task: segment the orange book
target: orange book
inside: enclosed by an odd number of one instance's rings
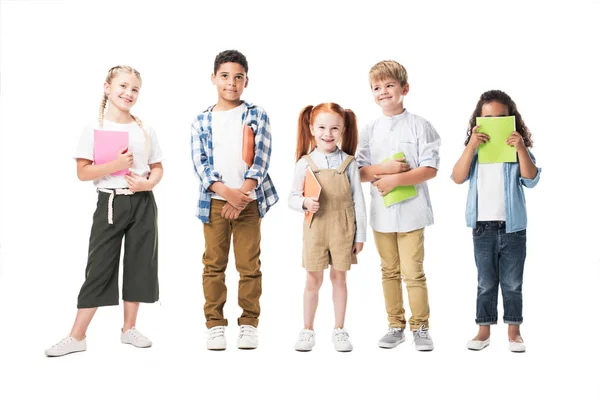
[[[244,124],[243,129],[242,152],[242,158],[243,160],[249,168],[253,165],[254,161],[255,153],[255,141],[254,132],[250,126]]]
[[[321,186],[318,181],[312,170],[308,166],[304,183],[304,188],[303,193],[304,197],[314,197],[319,198],[321,191]],[[305,221],[310,227],[314,213],[307,211],[305,213]]]

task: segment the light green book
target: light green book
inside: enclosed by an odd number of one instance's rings
[[[383,197],[384,205],[389,208],[392,205],[406,200],[417,196],[417,191],[415,185],[410,185],[406,186],[397,186],[391,191]],[[391,159],[400,159],[405,157],[403,152],[400,152],[393,155]],[[382,162],[390,161],[390,158],[385,158]]]
[[[506,117],[476,117],[476,123],[479,127],[478,132],[486,134],[490,136],[490,140],[486,143],[480,145],[478,151],[478,159],[479,163],[492,163],[517,162],[516,148],[509,145],[505,142],[515,130],[515,116],[508,116]]]

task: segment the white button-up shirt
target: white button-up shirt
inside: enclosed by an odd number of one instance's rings
[[[361,131],[356,158],[359,167],[375,165],[399,152],[403,152],[412,170],[423,166],[439,169],[439,150],[441,139],[431,124],[426,120],[418,116],[411,114],[405,109],[403,113],[389,117],[382,116],[371,122]],[[433,215],[427,183],[416,184],[417,196],[386,208],[382,198],[376,187],[371,185],[370,225],[375,231],[387,233],[394,232],[409,232],[433,224]]]

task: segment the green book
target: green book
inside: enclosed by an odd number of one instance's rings
[[[492,163],[517,162],[516,148],[509,145],[505,142],[515,130],[515,116],[508,116],[506,117],[476,117],[476,123],[479,127],[478,132],[486,134],[490,136],[490,140],[486,143],[480,145],[478,151],[478,159],[479,163]]]
[[[383,197],[384,205],[389,208],[392,205],[403,201],[417,196],[417,191],[415,185],[410,185],[406,186],[397,186],[391,191]],[[405,157],[403,152],[400,152],[393,155],[391,159],[400,159]],[[385,162],[390,160],[390,158],[386,158],[381,162]]]

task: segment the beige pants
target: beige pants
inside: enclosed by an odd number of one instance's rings
[[[429,311],[428,295],[425,274],[423,269],[424,247],[424,228],[404,233],[383,233],[374,231],[375,243],[381,258],[382,282],[387,314],[390,327],[405,328],[406,324],[405,313],[403,303],[402,280],[405,281],[412,316],[409,321],[411,330],[417,330],[422,324],[428,329]]]

